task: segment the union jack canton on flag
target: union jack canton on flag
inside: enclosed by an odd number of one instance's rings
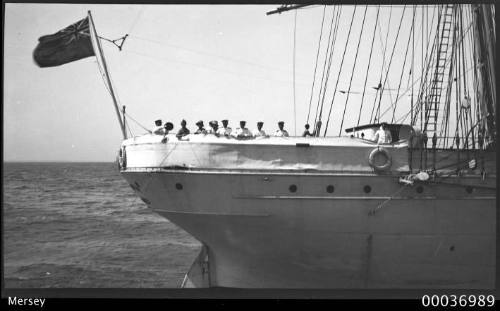
[[[87,17],[54,34],[43,36],[39,38],[39,43],[33,53],[33,57],[36,64],[40,67],[50,67],[57,66],[95,55],[91,39],[89,25],[89,18]]]

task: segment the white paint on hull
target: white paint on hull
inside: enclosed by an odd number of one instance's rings
[[[137,169],[122,172],[129,183],[139,185],[137,194],[150,202],[149,206],[187,231],[208,246],[211,252],[211,285],[228,287],[287,288],[490,288],[494,286],[495,264],[495,190],[477,187],[469,194],[463,185],[421,184],[424,192],[416,193],[416,186],[402,190],[395,176],[344,176],[282,174],[276,175],[251,172],[247,174],[225,174],[205,172],[156,170],[141,172]],[[369,213],[398,190],[398,200],[391,200],[373,215]],[[472,182],[478,185],[492,182],[475,177]],[[326,185],[334,185],[334,193],[326,193]],[[289,187],[292,183],[298,187],[296,193],[290,193]],[[371,193],[363,193],[364,185],[371,185]],[[182,184],[182,190],[176,189],[176,184]],[[429,196],[439,198],[430,201]]]

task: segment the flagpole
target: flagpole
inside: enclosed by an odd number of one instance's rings
[[[99,38],[96,31],[90,10],[88,13],[89,19],[94,36],[95,37],[97,46],[103,63],[103,66],[105,74],[109,87],[110,92],[114,105],[115,109],[122,132],[124,140],[125,139],[127,139],[127,136],[124,123],[121,117],[116,97],[109,76],[105,59],[102,48],[100,44]]]

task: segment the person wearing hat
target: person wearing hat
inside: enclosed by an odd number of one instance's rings
[[[257,129],[253,130],[252,134],[253,134],[254,137],[268,137],[263,129],[262,131],[263,123],[264,122],[260,121],[258,122],[257,123]]]
[[[285,122],[281,121],[277,123],[279,124],[278,125],[279,129],[276,131],[274,136],[279,137],[289,137],[288,131],[284,130],[284,123]]]
[[[318,137],[319,137],[321,127],[322,123],[321,119],[320,121],[319,119],[316,124],[315,128],[313,132],[313,136]]]
[[[174,128],[173,124],[170,122],[166,122],[164,125],[164,135],[162,139],[162,143],[166,143],[168,141],[167,136],[170,131]]]
[[[227,137],[231,136],[232,128],[228,126],[228,120],[224,119],[226,120],[222,120],[222,123],[223,127],[219,128],[217,132],[219,135],[223,135]]]
[[[196,123],[196,124],[198,127],[198,128],[195,132],[194,134],[207,134],[207,132],[204,127],[204,124],[202,120],[201,120]]]
[[[165,134],[165,130],[163,126],[162,125],[162,120],[160,119],[155,121],[155,125],[156,127],[152,130],[152,134],[160,135],[164,135]]]
[[[313,136],[313,134],[311,134],[309,130],[310,126],[309,124],[305,124],[305,129],[302,135],[302,137]]]
[[[234,136],[239,139],[245,139],[252,138],[252,133],[245,127],[246,123],[246,121],[240,121],[240,127],[236,129],[233,136]]]
[[[190,132],[188,128],[186,126],[187,123],[186,120],[183,119],[180,124],[181,126],[181,127],[177,133],[176,136],[179,140],[183,137],[189,134],[190,134]]]
[[[383,122],[385,123],[382,123],[379,129],[375,134],[375,138],[374,141],[378,144],[387,144],[392,142],[392,136],[390,132],[387,128],[387,123]]]
[[[208,131],[208,134],[212,134],[218,136],[219,136],[218,131],[218,122],[214,120],[215,121],[210,121],[209,124],[210,127]]]

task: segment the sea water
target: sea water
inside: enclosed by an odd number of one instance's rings
[[[135,194],[118,172],[116,163],[4,163],[3,174],[4,267],[4,287],[12,288],[178,288],[201,247],[200,243],[180,228],[150,210]]]

